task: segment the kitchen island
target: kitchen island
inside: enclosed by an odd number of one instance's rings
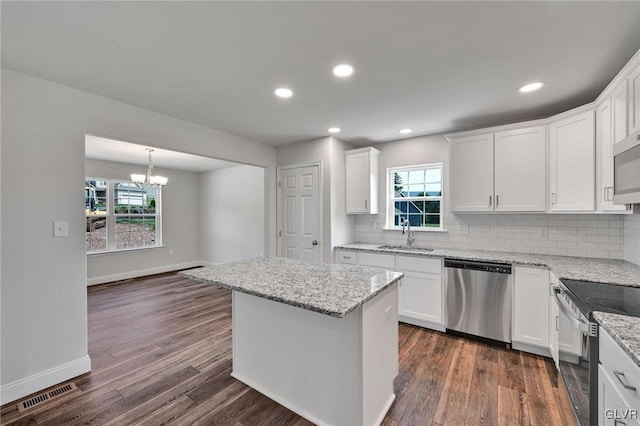
[[[404,274],[396,272],[382,272],[349,265],[319,264],[269,257],[224,264],[181,272],[184,277],[218,285],[232,290],[233,364],[232,376],[310,421],[320,425],[379,425],[394,400],[393,381],[398,372],[397,284]]]

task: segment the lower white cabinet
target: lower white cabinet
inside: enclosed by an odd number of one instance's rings
[[[550,314],[549,309],[549,270],[538,268],[515,267],[512,334],[513,347],[527,351],[527,346],[543,349],[542,352],[528,350],[532,352],[548,355],[549,345],[549,334],[550,330],[549,323]],[[525,345],[521,347],[518,343]]]
[[[640,414],[640,368],[618,345],[604,329],[599,327],[599,339],[600,363],[598,370],[598,425],[633,426],[640,425],[638,418]]]
[[[443,302],[442,259],[434,259],[403,256],[396,256],[396,270],[405,274],[399,286],[399,296],[398,321],[443,331],[444,329]]]
[[[336,250],[336,263],[345,264],[354,264],[371,269],[388,270],[394,270],[405,274],[398,287],[398,320],[402,322],[441,331],[445,330],[443,313],[444,309],[442,271],[443,263],[442,259],[361,252],[353,252],[341,250]]]

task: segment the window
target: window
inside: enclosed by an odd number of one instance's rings
[[[387,228],[401,228],[403,220],[408,220],[412,228],[428,230],[442,230],[442,208],[443,168],[442,163],[428,164],[388,169],[388,203]]]
[[[161,245],[160,220],[160,190],[146,187],[128,181],[87,178],[85,182],[86,240],[86,252],[95,252],[134,248],[152,247]]]

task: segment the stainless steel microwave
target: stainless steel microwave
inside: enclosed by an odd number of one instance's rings
[[[636,204],[640,203],[640,133],[635,133],[615,144],[613,148],[614,160],[614,191],[613,202],[616,204]]]

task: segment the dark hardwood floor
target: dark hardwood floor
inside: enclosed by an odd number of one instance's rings
[[[228,290],[184,279],[173,273],[88,288],[89,351],[92,361],[92,372],[74,379],[78,389],[20,413],[15,402],[1,407],[1,424],[6,425],[90,425],[163,424],[192,425],[308,425],[307,421],[231,377],[231,298]],[[574,425],[575,421],[565,392],[556,379],[552,362],[542,357],[512,351],[407,325],[400,325],[400,373],[395,382],[397,398],[384,421],[384,425],[460,425],[464,424],[509,425]]]

